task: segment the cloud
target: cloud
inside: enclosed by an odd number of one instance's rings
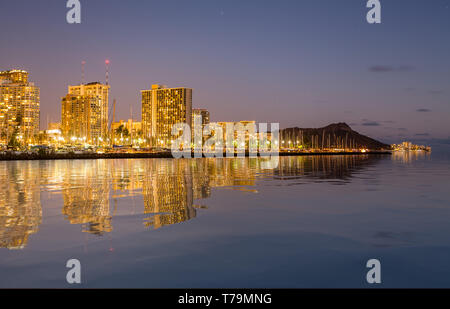
[[[419,108],[421,109],[417,109],[416,112],[429,112],[432,110],[424,108]]]
[[[401,131],[405,132],[403,131],[409,131],[405,128],[399,128],[396,130]]]
[[[395,238],[394,234],[393,232],[385,231],[382,231],[375,233],[373,237],[378,238],[388,239],[392,239]]]
[[[373,65],[369,67],[369,71],[371,72],[378,73],[399,72],[408,72],[414,70],[414,67],[407,65],[396,66],[382,65]]]
[[[418,133],[414,135],[417,136],[422,136],[423,137],[431,135],[428,133]]]
[[[375,121],[364,121],[364,122],[360,124],[363,126],[380,126],[380,123]]]
[[[440,90],[429,90],[427,93],[430,95],[440,95],[444,93],[444,91]]]

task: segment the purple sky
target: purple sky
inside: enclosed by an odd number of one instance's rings
[[[193,101],[194,107],[210,109],[212,121],[253,120],[260,122],[280,122],[280,126],[318,127],[334,122],[347,122],[356,130],[387,142],[394,142],[409,138],[450,138],[450,0],[388,0],[382,0],[382,25],[370,25],[365,21],[366,9],[364,0],[337,1],[333,0],[180,0],[148,1],[82,0],[82,22],[79,26],[66,24],[66,0],[5,1],[0,2],[1,21],[0,70],[19,68],[29,70],[32,79],[41,89],[41,127],[46,128],[47,116],[52,121],[60,121],[60,98],[66,94],[67,86],[81,81],[81,61],[86,60],[86,81],[104,81],[104,62],[107,57],[111,62],[111,98],[118,99],[117,118],[129,118],[131,104],[135,118],[140,119],[140,90],[147,89],[154,83],[194,88]]]

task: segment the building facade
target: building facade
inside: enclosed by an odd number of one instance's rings
[[[192,123],[192,89],[183,87],[177,88],[169,88],[159,85],[152,85],[152,89],[141,91],[142,95],[142,126],[143,136],[149,145],[167,148],[170,148],[172,142],[176,137],[172,136],[172,126],[178,123],[187,123],[190,127]]]
[[[129,120],[120,120],[116,122],[112,122],[111,125],[111,130],[114,134],[121,126],[123,129],[127,129],[128,134],[131,135],[135,136],[139,136],[143,133],[141,132],[142,128],[142,123],[137,121],[133,121],[132,119],[127,119]]]
[[[19,144],[32,144],[39,133],[40,119],[40,89],[28,80],[29,73],[22,70],[12,70],[0,72],[0,144],[8,144],[13,138]]]
[[[86,143],[98,145],[103,141],[102,120],[102,103],[100,97],[93,95],[75,95],[67,94],[62,100],[61,131],[63,137],[67,143],[77,144],[78,143]]]
[[[202,127],[203,127],[210,123],[210,114],[208,110],[204,109],[192,109],[192,124],[194,124],[194,117],[197,116],[201,116],[202,122]]]
[[[255,142],[257,145],[258,136],[256,124],[256,121],[239,121],[237,122],[214,122],[213,124],[221,129],[222,132],[223,144],[226,147],[234,148],[239,149],[249,149],[250,143],[252,143],[251,146],[255,147]],[[232,132],[228,132],[228,128],[230,128]],[[231,139],[228,141],[226,140]],[[216,132],[213,133],[216,134]],[[239,135],[242,134],[242,136]]]
[[[97,97],[100,110],[100,127],[101,129],[100,136],[105,142],[109,136],[108,125],[108,112],[109,92],[110,86],[102,84],[98,82],[93,82],[91,83],[73,86],[68,86],[68,94],[75,96],[86,96]]]

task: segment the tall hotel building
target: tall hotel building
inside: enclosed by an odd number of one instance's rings
[[[201,116],[202,122],[202,127],[203,127],[210,123],[210,114],[208,110],[204,109],[193,109],[192,112],[192,124],[194,124],[194,117],[197,116]]]
[[[97,82],[68,87],[68,94],[62,98],[62,106],[61,129],[63,135],[66,141],[82,140],[89,143],[98,144],[104,141],[108,138],[108,109],[109,85],[104,85]]]
[[[12,70],[0,72],[0,144],[7,144],[10,139],[13,135],[18,138],[18,142],[25,144],[32,143],[35,137],[39,133],[40,117],[40,89],[28,80],[29,73],[22,70]]]
[[[177,123],[187,123],[190,127],[192,123],[192,89],[183,87],[177,88],[169,88],[159,85],[152,85],[152,89],[142,91],[142,129],[144,137],[151,146],[170,147],[173,139],[176,138],[172,134],[172,127]]]
[[[97,96],[83,95],[79,96],[68,94],[62,98],[62,105],[61,130],[63,136],[67,142],[71,141],[76,143],[83,142],[91,144],[99,144],[102,138],[100,101]]]

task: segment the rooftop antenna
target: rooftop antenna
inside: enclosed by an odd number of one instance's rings
[[[109,85],[109,66],[110,62],[107,58],[105,61],[106,71],[106,85]]]
[[[81,67],[82,79],[81,84],[83,85],[85,82],[85,67],[86,61],[83,60],[81,63]]]

